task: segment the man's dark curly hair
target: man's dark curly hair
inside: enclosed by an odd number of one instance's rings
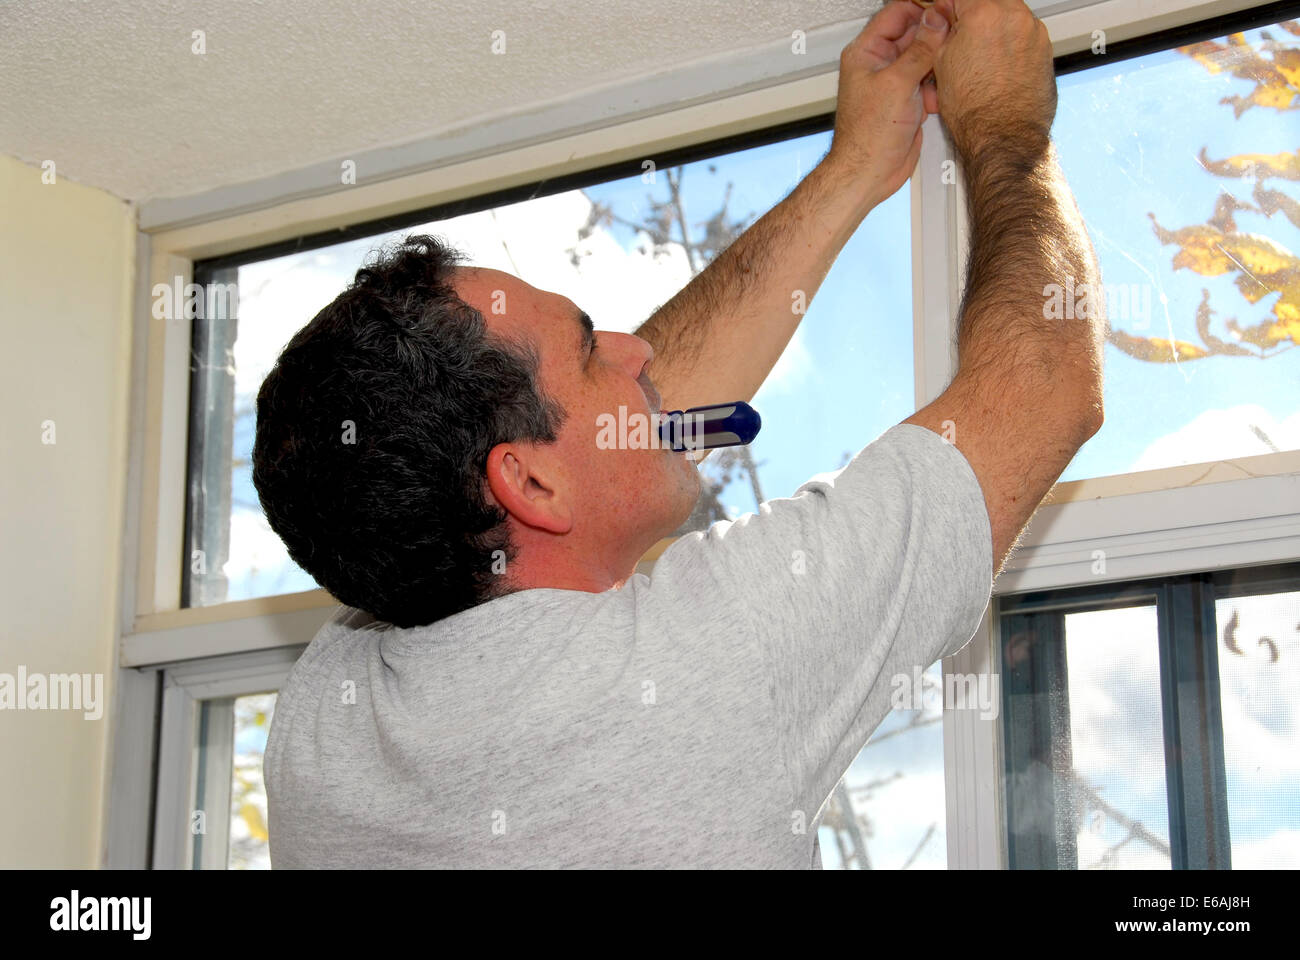
[[[514,590],[510,577],[492,572],[517,558],[503,511],[485,498],[486,456],[495,445],[509,441],[554,442],[567,412],[544,395],[537,381],[537,346],[491,334],[481,313],[457,297],[449,278],[464,256],[435,237],[410,235],[358,271],[352,284],[290,340],[258,393],[252,479],[271,527],[282,538],[292,559],[338,600],[402,628],[430,623]]]

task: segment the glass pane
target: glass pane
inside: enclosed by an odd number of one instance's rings
[[[1081,450],[1061,478],[1069,480],[1300,449],[1300,330],[1300,192],[1296,184],[1300,141],[1300,24],[1293,21],[1062,76],[1054,139],[1099,257],[1113,334],[1106,350],[1105,425]],[[1084,300],[1063,284],[1060,291],[1045,291],[1045,301],[1059,309]]]
[[[199,704],[196,738],[195,791],[196,805],[188,824],[192,835],[191,867],[195,869],[270,869],[267,823],[267,805],[262,770],[264,752],[278,694],[272,692],[234,697],[204,699]]]
[[[922,674],[921,709],[891,711],[874,733],[832,795],[818,832],[823,869],[945,869],[947,865],[945,792],[942,720],[942,664],[937,662]]]
[[[1220,639],[1218,656],[1232,862],[1235,869],[1300,868],[1300,710],[1297,706],[1297,693],[1300,689],[1300,592],[1218,599],[1215,607]]]
[[[409,233],[439,233],[466,253],[471,264],[509,271],[535,286],[567,295],[591,315],[597,328],[630,333],[699,272],[741,231],[784,197],[826,152],[831,134],[820,133],[717,157],[629,178],[380,235],[231,268],[218,279],[237,284],[238,318],[210,326],[203,376],[207,406],[195,434],[206,437],[191,467],[191,541],[188,600],[192,606],[312,589],[315,581],[293,563],[266,522],[250,480],[256,392],[287,340],[345,287],[373,247]],[[909,203],[906,188],[875,210],[836,262],[782,357],[752,402],[763,416],[763,431],[751,446],[716,451],[700,466],[706,479],[697,509],[682,531],[756,510],[759,500],[790,495],[813,474],[836,469],[883,431],[913,412]]]
[[[1064,616],[1070,716],[1070,741],[1076,797],[1078,868],[1083,869],[1167,869],[1171,868],[1156,610],[1155,606],[1071,613]]]
[[[265,693],[234,698],[234,746],[231,797],[228,869],[270,869],[267,823],[267,802],[262,770],[264,752],[277,698],[276,693]]]
[[[1012,865],[1017,868],[1106,869],[1169,869],[1171,865],[1157,617],[1154,604],[1115,609],[1011,615],[1004,623],[1003,684],[1007,695],[1003,720],[1007,755],[1007,812]]]

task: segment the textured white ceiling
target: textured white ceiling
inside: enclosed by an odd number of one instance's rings
[[[769,46],[794,32],[867,17],[880,0],[538,0],[480,0],[466,5],[429,0],[0,0],[0,151],[34,164],[53,159],[61,176],[102,187],[130,201],[181,196],[256,179],[373,148],[402,144],[614,83],[652,75],[731,51]],[[505,55],[492,54],[492,33],[505,31]],[[191,52],[196,29],[205,33],[206,54]]]
[[[33,0],[0,3],[0,151],[34,163],[54,159],[60,174],[134,200],[196,192],[419,137],[619,79],[656,72],[733,48],[762,45],[800,30],[865,16],[863,0],[743,0],[718,4],[696,0],[487,0],[466,4],[432,0],[238,0],[170,2],[159,0]],[[194,30],[206,31],[206,55],[191,53]],[[506,54],[491,53],[493,30],[505,31]]]

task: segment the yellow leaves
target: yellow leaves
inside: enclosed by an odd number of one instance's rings
[[[1264,292],[1250,299],[1255,303],[1264,295],[1274,289],[1281,289],[1280,283],[1285,281],[1288,272],[1294,270],[1300,262],[1284,248],[1270,238],[1258,234],[1242,233],[1225,236],[1221,246],[1242,270],[1244,274],[1257,281]]]
[[[1178,47],[1178,51],[1200,63],[1209,73],[1216,74],[1226,71],[1241,79],[1252,79],[1249,69],[1249,61],[1253,53],[1244,43],[1235,44],[1231,41],[1242,35],[1238,34],[1229,38],[1229,44],[1221,44],[1215,41],[1209,40]]]
[[[1275,307],[1275,314],[1278,318],[1278,324],[1286,329],[1286,333],[1295,343],[1300,344],[1300,305],[1297,301],[1293,278],[1292,285],[1284,292],[1284,296]]]
[[[1276,277],[1285,279],[1287,272],[1297,266],[1300,262],[1278,243],[1265,236],[1247,233],[1226,233],[1209,224],[1195,225],[1172,231],[1162,228],[1153,214],[1149,214],[1154,230],[1162,245],[1176,244],[1181,248],[1173,259],[1174,269],[1187,269],[1204,276],[1215,276],[1236,271],[1256,280],[1264,290],[1250,301],[1255,302],[1276,287],[1268,287],[1269,279]]]
[[[1223,341],[1212,334],[1210,329],[1213,312],[1210,306],[1210,295],[1208,289],[1202,288],[1202,300],[1196,312],[1196,325],[1198,334],[1212,354],[1228,356],[1256,356],[1254,352],[1238,343]],[[1236,333],[1233,319],[1226,324]]]
[[[1219,103],[1233,106],[1235,117],[1240,116],[1253,106],[1258,106],[1283,111],[1291,109],[1293,103],[1300,92],[1284,82],[1280,84],[1260,84],[1248,95],[1244,97],[1235,95],[1222,98]]]
[[[1243,330],[1236,327],[1235,323],[1229,324],[1229,329],[1243,341],[1267,350],[1289,340],[1295,343],[1300,343],[1300,324],[1294,320],[1288,321],[1265,321],[1252,327]]]
[[[1255,106],[1282,111],[1300,108],[1300,50],[1280,46],[1275,42],[1267,42],[1262,49],[1272,53],[1271,59],[1250,45],[1241,32],[1227,37],[1227,43],[1205,41],[1177,48],[1180,52],[1196,61],[1212,74],[1225,72],[1238,79],[1255,83],[1254,88],[1245,96],[1234,95],[1221,99],[1219,103],[1232,105],[1238,118],[1247,110]],[[1289,33],[1300,35],[1300,30],[1292,21],[1279,25]]]
[[[1176,244],[1180,249],[1173,259],[1174,269],[1189,269],[1203,276],[1216,276],[1229,272],[1235,266],[1219,243],[1226,235],[1211,225],[1196,225],[1169,231],[1161,226],[1153,213],[1148,213],[1155,231],[1162,245]]]
[[[1280,191],[1264,189],[1258,182],[1252,195],[1261,212],[1270,218],[1280,212],[1296,227],[1300,229],[1300,203]]]
[[[1162,245],[1176,244],[1179,248],[1172,261],[1175,269],[1188,269],[1203,276],[1217,276],[1236,271],[1235,284],[1248,303],[1254,304],[1275,293],[1282,294],[1273,306],[1274,319],[1241,331],[1230,320],[1229,327],[1242,340],[1266,350],[1288,340],[1300,345],[1300,259],[1270,238],[1255,234],[1226,233],[1209,224],[1191,226],[1172,231],[1163,229],[1152,213],[1153,228]]]
[[[1300,50],[1289,48],[1287,49],[1279,49],[1274,52],[1273,63],[1275,67],[1282,75],[1291,87],[1300,87]]]
[[[1259,181],[1274,178],[1300,181],[1300,149],[1293,153],[1283,152],[1275,154],[1242,154],[1228,157],[1221,161],[1210,160],[1206,151],[1203,147],[1198,158],[1207,171],[1221,177],[1247,178]]]
[[[1208,351],[1186,341],[1137,337],[1122,331],[1112,330],[1107,336],[1108,341],[1129,355],[1148,362],[1177,362],[1185,360],[1198,359],[1209,355]]]
[[[1263,328],[1259,337],[1259,345],[1268,348],[1289,340],[1295,344],[1300,344],[1300,312],[1293,286],[1291,295],[1279,301],[1275,306],[1274,312],[1277,317],[1276,322],[1261,324]]]
[[[1208,277],[1235,274],[1233,282],[1248,304],[1256,304],[1276,294],[1270,317],[1243,328],[1231,317],[1223,322],[1231,338],[1217,338],[1210,330],[1209,290],[1202,290],[1202,301],[1196,313],[1196,328],[1204,347],[1186,341],[1138,337],[1118,330],[1107,333],[1108,340],[1122,351],[1143,361],[1167,363],[1213,356],[1263,356],[1285,343],[1300,345],[1300,259],[1269,236],[1238,232],[1234,212],[1245,209],[1271,218],[1278,212],[1300,227],[1300,205],[1291,195],[1262,187],[1268,179],[1300,181],[1300,152],[1244,153],[1214,161],[1203,147],[1198,157],[1203,167],[1215,176],[1253,181],[1254,206],[1222,190],[1216,200],[1214,213],[1208,222],[1168,231],[1149,213],[1159,243],[1178,247],[1171,265]],[[1225,97],[1219,102],[1233,105],[1236,118],[1255,105],[1280,111],[1300,109],[1300,50],[1292,42],[1265,31],[1255,47],[1239,32],[1221,42],[1207,41],[1177,48],[1212,74],[1224,73],[1255,85],[1247,95]],[[1287,34],[1300,38],[1300,21],[1287,21],[1276,25]]]
[[[251,837],[261,842],[268,842],[268,831],[259,808],[249,800],[245,800],[240,807],[240,815],[247,826]]]

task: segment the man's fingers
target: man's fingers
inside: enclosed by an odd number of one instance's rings
[[[949,30],[948,19],[931,7],[925,11],[920,24],[910,45],[888,69],[902,77],[908,87],[916,87],[932,71],[937,53]]]
[[[894,49],[889,59],[889,63],[893,63],[898,57],[900,53],[908,48],[912,42],[919,27],[919,19],[918,22],[909,27],[907,31],[894,43]],[[882,64],[882,68],[890,64]]]
[[[893,41],[899,39],[908,28],[918,23],[921,18],[921,10],[909,1],[902,0],[898,2],[888,2],[869,21],[864,28],[861,35],[868,37],[878,37]]]
[[[895,62],[900,52],[909,42],[921,19],[921,11],[909,2],[892,2],[883,7],[845,49],[844,54],[869,70],[877,71]]]

